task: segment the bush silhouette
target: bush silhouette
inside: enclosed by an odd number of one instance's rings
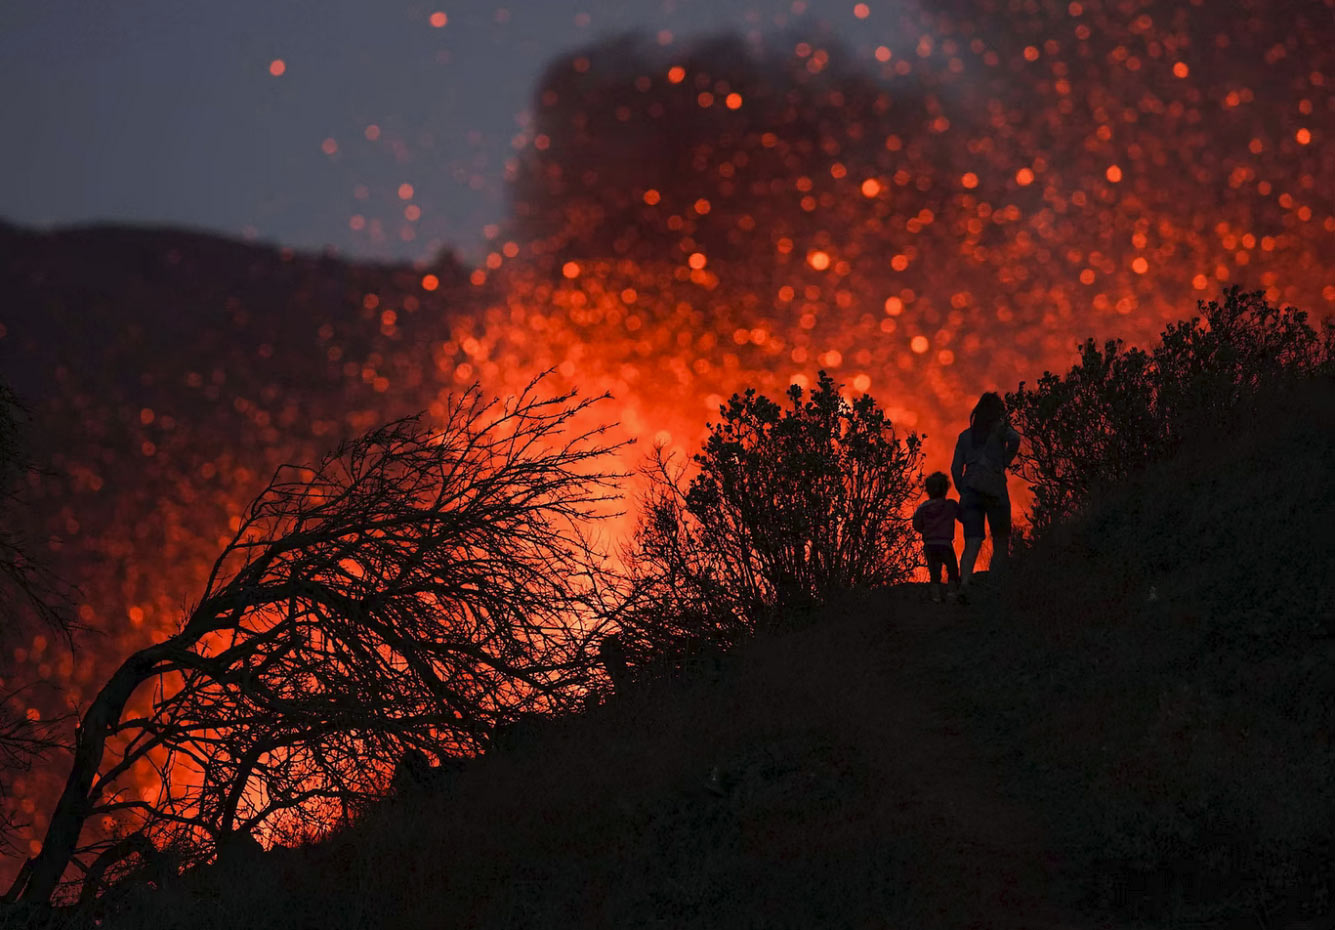
[[[750,389],[729,399],[694,463],[697,469],[687,484],[684,469],[659,452],[649,470],[651,485],[630,559],[637,598],[621,622],[639,651],[715,644],[724,647],[762,624],[827,602],[838,592],[904,580],[916,563],[904,506],[917,489],[921,463],[920,437],[912,433],[899,440],[889,419],[869,394],[848,402],[824,371],[809,394],[796,384],[789,388],[787,409]]]
[[[1031,516],[1036,532],[1047,530],[1064,517],[1084,509],[1098,489],[1114,486],[1151,462],[1169,457],[1190,433],[1204,429],[1223,429],[1239,420],[1258,391],[1330,366],[1335,355],[1335,330],[1328,324],[1320,334],[1309,325],[1305,311],[1271,306],[1260,292],[1245,292],[1233,286],[1217,301],[1198,304],[1202,316],[1168,326],[1152,352],[1126,347],[1119,339],[1100,346],[1092,338],[1079,347],[1080,359],[1063,377],[1046,371],[1033,388],[1022,384],[1005,398],[1015,427],[1028,439],[1019,456],[1019,474],[1033,486],[1034,502]]]

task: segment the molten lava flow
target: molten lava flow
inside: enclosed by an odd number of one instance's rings
[[[44,415],[76,437],[57,463],[68,477],[50,487],[48,531],[63,538],[62,566],[85,591],[80,616],[110,635],[71,661],[37,638],[14,653],[34,674],[61,680],[72,703],[85,700],[119,655],[176,622],[201,582],[228,524],[279,460],[313,458],[337,437],[426,405],[476,380],[492,391],[514,390],[546,367],[586,394],[608,390],[630,435],[692,451],[724,397],[750,386],[775,396],[826,368],[852,392],[873,392],[900,428],[926,432],[929,469],[944,467],[976,395],[1070,364],[1076,342],[1090,335],[1142,342],[1233,282],[1326,318],[1335,304],[1335,31],[1330,0],[1273,13],[1272,4],[1105,0],[1060,4],[950,0],[892,22],[867,16],[868,50],[852,52],[817,35],[771,39],[762,47],[726,37],[680,49],[619,40],[554,63],[535,95],[536,117],[513,164],[513,220],[490,237],[490,254],[466,277],[441,263],[409,274],[351,277],[330,287],[311,261],[283,320],[303,331],[290,342],[249,340],[263,292],[227,298],[236,353],[225,340],[192,369],[168,351],[154,355],[152,378],[111,393],[78,365]],[[38,828],[49,781],[36,776],[15,787]],[[315,345],[317,364],[303,381],[291,366]]]

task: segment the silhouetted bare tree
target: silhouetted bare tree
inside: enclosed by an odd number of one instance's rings
[[[727,646],[760,624],[784,612],[825,603],[838,592],[886,584],[905,578],[917,562],[904,507],[916,490],[921,457],[919,436],[912,433],[899,440],[889,419],[868,394],[849,401],[824,371],[808,396],[797,384],[789,388],[787,410],[752,390],[732,397],[694,462],[698,468],[687,484],[684,468],[658,454],[647,470],[650,482],[635,543],[626,560],[631,569],[631,598],[619,619],[628,645],[642,653],[688,647]]]
[[[0,680],[11,683],[22,680],[22,670],[10,668],[15,646],[27,647],[30,636],[51,634],[71,648],[75,623],[68,611],[71,589],[33,556],[34,542],[23,533],[25,505],[22,490],[24,478],[35,471],[23,435],[25,411],[8,385],[0,381]],[[22,825],[16,820],[10,806],[10,780],[15,774],[29,770],[36,760],[57,745],[54,731],[60,719],[39,720],[27,711],[36,682],[11,684],[0,696],[0,851],[14,852],[13,835]]]
[[[395,762],[414,749],[429,755],[467,754],[483,743],[497,721],[523,710],[552,710],[576,699],[595,625],[590,618],[603,560],[586,535],[588,521],[608,515],[617,476],[605,470],[605,427],[580,428],[592,400],[539,396],[536,382],[515,399],[486,402],[476,388],[452,401],[439,428],[413,418],[390,424],[342,447],[314,468],[284,466],[252,504],[177,633],[126,658],[94,699],[78,727],[73,765],[40,851],[10,893],[19,901],[50,900],[70,865],[98,855],[109,843],[84,841],[86,823],[109,816],[161,847],[171,845],[205,858],[236,836],[300,832],[346,819],[370,798],[382,795]],[[152,686],[152,699],[143,713],[130,711],[139,690]],[[158,785],[155,795],[139,791],[151,769]]]

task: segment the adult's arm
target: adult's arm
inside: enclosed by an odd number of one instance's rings
[[[964,470],[964,450],[963,448],[964,436],[963,433],[957,441],[951,466],[951,474],[956,490],[962,493],[964,488],[963,484]]]
[[[1007,426],[1004,436],[1003,442],[1004,454],[1004,464],[1007,468],[1015,458],[1018,453],[1021,443],[1021,437],[1019,433],[1011,427]]]

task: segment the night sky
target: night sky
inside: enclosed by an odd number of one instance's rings
[[[666,43],[724,29],[753,34],[793,28],[834,30],[860,58],[895,38],[888,34],[903,4],[896,0],[857,10],[851,0],[504,0],[493,1],[244,0],[219,5],[153,0],[101,4],[48,0],[2,5],[0,20],[0,116],[8,141],[0,150],[0,215],[13,222],[42,226],[99,221],[180,224],[312,249],[328,246],[356,256],[425,258],[445,244],[476,258],[484,226],[506,217],[505,164],[527,117],[535,82],[551,58],[610,35],[634,31]],[[421,213],[406,241],[399,190],[407,182]]]

